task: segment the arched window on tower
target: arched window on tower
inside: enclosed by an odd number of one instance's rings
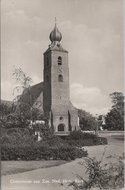
[[[58,65],[62,65],[62,57],[60,55],[58,58]]]
[[[62,123],[58,125],[58,131],[65,131],[65,125]]]
[[[58,80],[59,82],[63,82],[63,77],[60,73],[58,76]]]

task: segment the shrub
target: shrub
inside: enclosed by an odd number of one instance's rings
[[[97,137],[97,139],[95,139],[96,146],[97,145],[103,145],[108,143],[107,138],[103,137]]]
[[[57,147],[62,145],[67,144],[67,142],[61,138],[55,135],[51,136],[50,138],[44,139],[40,142],[38,143],[42,144],[40,143],[44,144],[43,143],[51,147],[52,146],[57,146]]]
[[[47,138],[52,138],[54,136],[53,132],[54,132],[52,128],[51,128],[46,124],[36,124],[35,128],[38,128],[40,131],[44,140],[49,139]]]
[[[115,189],[117,189],[115,190],[124,188],[124,156],[114,156],[115,160],[112,164],[112,162],[108,162],[104,163],[103,164],[102,159],[98,161],[96,158],[88,158],[82,163],[80,164],[85,165],[87,177],[87,180],[82,177],[77,175],[77,176],[80,181],[80,183],[76,183],[76,181],[73,182],[68,185],[69,186],[73,186],[73,189],[75,190],[79,190],[83,189],[88,190],[95,188],[94,189]],[[113,156],[109,157],[112,158],[112,157]]]
[[[86,151],[83,149],[79,149],[68,145],[66,146],[64,145],[60,146],[56,146],[50,147],[47,145],[34,144],[33,146],[29,145],[19,145],[21,146],[11,145],[10,144],[2,146],[2,149],[1,154],[2,160],[19,160],[17,159],[26,160],[31,160],[46,159],[44,160],[53,159],[70,160],[74,160],[74,159],[82,157],[87,156],[87,151]]]
[[[42,137],[42,141],[37,144],[39,144],[51,146],[55,146],[68,145],[80,147],[85,146],[89,146],[103,144],[107,144],[107,139],[103,137],[99,137],[94,134],[90,133],[84,133],[80,131],[74,131],[68,136],[62,139],[62,138],[52,134],[49,130],[45,130],[46,132]],[[12,128],[10,129],[6,129],[6,131],[2,132],[1,141],[2,144],[7,144],[9,143],[13,145],[19,145],[23,143],[24,144],[32,144],[36,142],[35,137],[30,129],[24,128]]]
[[[69,136],[69,139],[77,140],[82,139],[87,139],[89,138],[94,139],[98,137],[94,134],[92,133],[83,133],[83,132],[79,130],[77,131],[72,131]]]
[[[9,129],[6,129],[6,131],[4,131],[4,135],[2,132],[1,139],[1,144],[4,145],[9,144],[13,145],[17,145],[17,146],[21,144],[32,144],[34,141],[34,139],[32,135],[30,135],[30,131],[29,129],[21,128],[13,128]]]
[[[7,129],[14,128],[26,127],[25,126],[25,125],[21,123],[11,122],[7,122],[5,126]]]
[[[79,130],[80,131],[74,131],[70,133],[69,139],[76,140],[83,139],[84,138],[84,134]]]
[[[82,147],[83,146],[89,146],[98,145],[107,144],[107,139],[103,137],[99,137],[96,135],[92,133],[84,133],[79,130],[80,131],[74,131],[70,133],[70,134],[66,139],[67,143],[70,145]]]
[[[47,137],[44,136],[43,140],[39,142],[36,142],[33,135],[31,135],[31,133],[29,129],[21,128],[12,128],[5,131],[4,130],[4,134],[1,138],[2,150],[2,159],[5,160],[17,160],[19,159],[24,160],[28,160],[47,159],[45,160],[51,159],[74,160],[75,158],[79,158],[85,156],[87,156],[87,152],[83,149],[80,148],[84,146],[89,146],[103,144],[107,144],[107,139],[99,137],[93,134],[85,133],[80,132],[82,131],[77,131],[71,132],[71,134],[63,139],[57,136],[53,135],[47,131],[46,130]]]

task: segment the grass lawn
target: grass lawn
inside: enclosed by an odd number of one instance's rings
[[[115,139],[119,140],[124,141],[124,135],[113,135],[112,137]]]
[[[49,167],[56,166],[67,163],[67,161],[59,160],[50,160],[46,161],[42,160],[40,161],[2,161],[1,164],[1,175],[7,175],[19,173],[28,171],[37,169],[41,168],[45,168]]]

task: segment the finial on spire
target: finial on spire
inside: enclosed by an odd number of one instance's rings
[[[57,21],[56,17],[55,16],[55,26]]]

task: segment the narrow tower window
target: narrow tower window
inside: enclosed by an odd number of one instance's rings
[[[60,73],[60,75],[58,75],[58,80],[59,82],[63,82],[63,77]]]
[[[62,65],[62,57],[59,56],[58,59],[58,65]]]

